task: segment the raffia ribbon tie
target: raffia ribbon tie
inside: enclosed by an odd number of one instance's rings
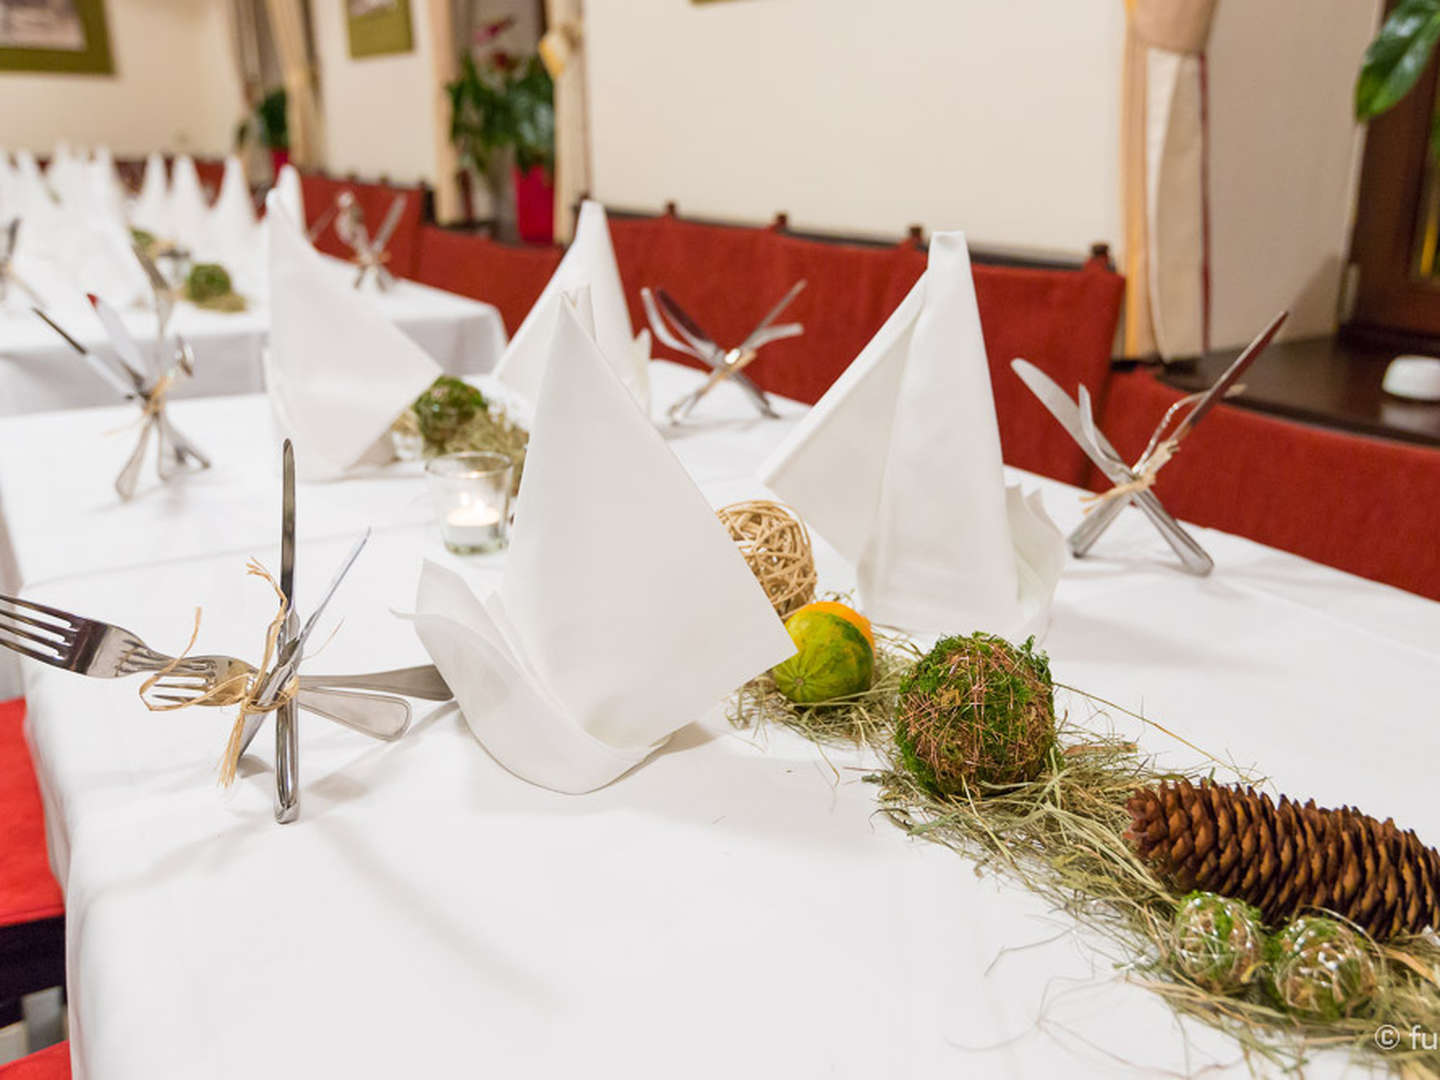
[[[247,563],[246,574],[263,578],[274,590],[279,606],[267,629],[262,657],[257,670],[252,673],[243,671],[218,683],[191,700],[178,703],[155,703],[146,696],[157,683],[180,665],[194,646],[200,626],[201,609],[197,608],[190,638],[181,653],[145,680],[138,690],[142,701],[152,712],[176,711],[196,706],[237,704],[238,711],[227,741],[219,772],[219,784],[228,787],[233,781],[237,771],[245,722],[250,715],[275,711],[293,700],[298,692],[298,676],[279,689],[270,701],[260,702],[257,697],[267,681],[278,658],[277,642],[289,608],[277,581],[258,561],[252,559]]]
[[[379,251],[364,251],[358,252],[350,259],[354,264],[366,269],[382,267],[390,260],[390,253],[384,249]]]
[[[1147,491],[1152,487],[1161,468],[1178,452],[1179,442],[1173,439],[1169,439],[1159,445],[1150,456],[1143,469],[1131,480],[1117,484],[1103,493],[1083,495],[1081,499],[1087,514],[1098,507],[1116,498],[1126,498]]]

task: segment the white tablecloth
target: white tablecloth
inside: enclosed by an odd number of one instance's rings
[[[682,732],[666,752],[605,790],[579,798],[521,783],[486,756],[451,706],[424,706],[403,742],[384,746],[306,717],[302,725],[302,817],[295,826],[274,825],[267,728],[229,794],[212,785],[228,719],[221,711],[149,715],[127,687],[30,665],[25,670],[31,742],[46,798],[54,864],[66,890],[72,1047],[78,1076],[90,1078],[569,1076],[1108,1076],[1125,1060],[1145,1070],[1245,1069],[1238,1046],[1204,1027],[1177,1024],[1156,997],[1123,979],[1089,939],[1026,892],[981,877],[957,854],[904,836],[877,816],[864,756],[820,751],[784,731],[735,733],[718,712]],[[1440,694],[1440,606],[1209,530],[1199,533],[1218,563],[1208,580],[1179,573],[1145,520],[1127,512],[1090,559],[1067,566],[1046,643],[1057,679],[1153,715],[1211,751],[1262,767],[1282,792],[1360,806],[1440,840],[1431,764],[1440,752],[1432,705]],[[179,403],[175,419],[208,434],[216,471],[121,509],[107,503],[82,439],[49,467],[49,486],[12,464],[11,449],[61,417],[0,423],[0,505],[27,596],[123,623],[163,650],[183,644],[195,604],[205,609],[200,649],[253,654],[274,600],[241,570],[248,554],[275,563],[279,491],[259,398]],[[390,612],[410,605],[422,555],[443,560],[483,589],[501,560],[447,557],[426,517],[420,480],[406,467],[383,478],[299,488],[299,608],[306,609],[365,520],[379,530],[331,609],[344,624],[312,669],[353,670],[424,661],[411,629]],[[758,492],[754,468],[794,420],[750,420],[744,400],[723,387],[672,444],[716,506]],[[1074,490],[1028,476],[1063,527],[1079,516]],[[656,402],[661,408],[699,375],[655,364]],[[1192,753],[1120,717],[1147,748],[1186,762]],[[847,588],[851,576],[821,544],[822,587]],[[65,416],[63,430],[108,426],[114,411]],[[1344,1061],[1330,1058],[1308,1074],[1338,1075]]]
[[[17,290],[8,304],[0,305],[0,416],[105,405],[115,400],[114,391],[67,345],[21,302],[24,298]],[[425,349],[449,374],[486,372],[493,368],[507,343],[500,313],[491,305],[403,279],[386,293],[369,292],[383,312]],[[178,382],[170,397],[179,398],[256,392],[264,388],[260,354],[268,335],[269,311],[257,302],[241,313],[220,313],[181,303],[174,317],[174,329],[188,338],[198,359],[195,377]],[[47,291],[50,315],[87,348],[109,348],[98,320],[80,295],[52,297]],[[150,311],[124,311],[125,321],[139,341],[153,340],[156,320]],[[348,263],[331,259],[337,277],[348,279],[355,271]]]

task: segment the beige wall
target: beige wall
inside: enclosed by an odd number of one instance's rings
[[[436,181],[438,169],[438,143],[443,134],[437,103],[440,87],[427,0],[411,0],[413,50],[408,53],[354,59],[350,58],[344,15],[345,0],[311,0],[311,14],[319,67],[326,167],[332,172],[372,178],[382,174],[397,182]]]
[[[1221,0],[1209,53],[1211,74],[1214,338],[1219,345],[1249,341],[1282,306],[1292,309],[1286,337],[1311,336],[1333,330],[1343,262],[1348,252],[1363,133],[1351,120],[1353,84],[1365,48],[1379,22],[1378,0]]]
[[[615,205],[652,210],[675,198],[685,214],[759,222],[784,209],[795,227],[897,236],[913,221],[933,228],[964,227],[975,243],[1074,252],[1119,235],[1118,117],[1123,8],[1119,0],[970,0],[768,0],[700,5],[674,0],[587,0],[595,195]]]
[[[795,227],[897,237],[909,223],[964,228],[976,244],[1077,254],[1099,239],[1120,251],[1119,105],[1123,11],[1121,0],[920,0],[883,4],[867,0],[760,0],[699,6],[677,0],[588,0],[595,195],[617,206],[653,210],[673,198],[687,214],[757,223],[784,209]],[[1214,326],[1217,345],[1245,341],[1281,306],[1294,305],[1290,336],[1330,330],[1353,198],[1358,141],[1348,102],[1355,69],[1376,21],[1377,0],[1222,0],[1212,45]]]
[[[84,147],[105,142],[119,155],[139,155],[158,148],[217,155],[229,147],[242,107],[223,7],[218,0],[108,0],[105,4],[115,69],[113,76],[0,73],[0,146],[49,150],[60,137]]]

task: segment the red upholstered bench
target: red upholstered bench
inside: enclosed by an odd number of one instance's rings
[[[413,278],[419,249],[419,236],[425,201],[424,188],[417,186],[395,186],[383,183],[365,183],[331,178],[319,173],[301,172],[302,193],[307,224],[313,223],[333,208],[340,193],[350,191],[363,211],[367,228],[372,236],[382,223],[397,195],[405,197],[405,208],[386,248],[389,254],[388,267],[396,276]],[[347,258],[352,252],[336,235],[332,219],[314,240],[316,248],[325,253]]]
[[[0,702],[0,1002],[10,1002],[26,994],[64,983],[64,898],[51,872],[46,849],[43,806],[23,730],[24,700]]]
[[[785,316],[805,323],[805,335],[770,345],[750,370],[763,387],[806,402],[815,402],[863,348],[923,272],[927,254],[910,244],[882,248],[801,238],[774,230],[701,224],[664,216],[657,218],[611,218],[611,231],[632,317],[637,329],[646,324],[639,293],[642,286],[663,287],[723,345],[735,345],[797,279],[809,282]],[[1106,381],[1124,281],[1102,258],[1093,258],[1079,269],[1055,269],[974,264],[974,277],[991,370],[1005,461],[1016,466],[1078,484],[1089,478],[1087,459],[1010,371],[1009,362],[1018,356],[1031,360],[1071,390],[1082,381],[1099,395]],[[656,354],[690,362],[659,347]]]
[[[66,1040],[0,1067],[0,1080],[69,1080],[71,1072],[69,1045]]]
[[[1440,450],[1331,430],[1293,422],[1230,405],[1221,405],[1196,430],[1158,478],[1155,491],[1177,517],[1241,535],[1368,578],[1440,600]],[[1164,411],[1183,394],[1158,382],[1149,371],[1139,370],[1112,377],[1103,408],[1101,425],[1126,460],[1135,460]],[[1088,483],[1097,491],[1109,486],[1094,472]]]
[[[424,284],[491,303],[500,311],[508,333],[513,334],[533,305],[558,265],[564,252],[558,247],[519,246],[500,244],[481,234],[463,232],[427,225],[420,228],[414,279]]]

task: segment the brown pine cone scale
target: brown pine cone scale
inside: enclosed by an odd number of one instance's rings
[[[1423,844],[1412,831],[1400,831],[1391,820],[1380,821],[1351,808],[1325,809],[1281,797],[1278,804],[1252,788],[1181,780],[1138,789],[1126,803],[1133,821],[1125,836],[1141,858],[1179,893],[1204,890],[1239,899],[1258,907],[1267,923],[1275,926],[1304,911],[1321,908],[1350,920],[1378,940],[1440,927],[1440,852]]]

